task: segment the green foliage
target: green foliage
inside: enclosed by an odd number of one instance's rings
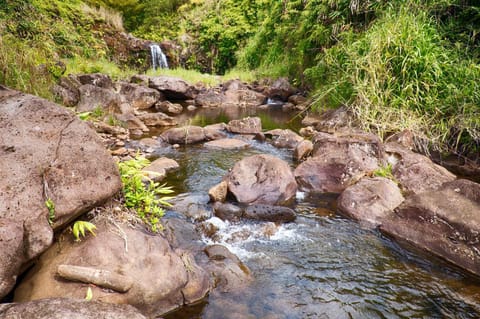
[[[55,217],[55,205],[53,201],[49,198],[45,201],[45,206],[46,206],[49,212],[48,219],[50,225],[52,225],[54,221]]]
[[[151,227],[152,231],[156,232],[162,229],[160,222],[160,218],[164,215],[164,211],[163,207],[172,205],[167,201],[173,197],[163,196],[173,193],[171,188],[153,181],[147,176],[153,173],[141,170],[151,163],[146,158],[138,157],[128,161],[122,162],[118,164],[123,185],[123,190],[125,198],[125,206],[134,209],[142,220]]]
[[[384,13],[365,33],[357,34],[351,31],[347,31],[338,36],[341,42],[325,50],[318,64],[305,72],[313,83],[317,83],[318,89],[315,107],[320,108],[324,105],[350,105],[358,119],[365,129],[370,129],[381,135],[388,132],[409,128],[424,136],[435,143],[450,142],[450,146],[456,149],[456,143],[451,143],[453,129],[456,137],[468,131],[475,140],[480,136],[479,126],[480,84],[476,79],[480,79],[480,64],[462,55],[442,39],[441,35],[427,11],[419,10],[412,4],[388,9]]]
[[[389,162],[387,165],[379,167],[378,169],[373,172],[373,176],[382,177],[387,178],[393,181],[397,182],[392,172],[392,166]]]
[[[88,111],[79,113],[77,113],[78,118],[84,121],[88,121],[92,120],[99,119],[103,118],[105,115],[105,113],[102,107],[100,106],[96,106],[92,111]]]
[[[85,236],[86,231],[90,232],[91,234],[95,236],[95,232],[94,231],[97,227],[92,223],[86,221],[82,221],[78,220],[80,221],[75,221],[72,231],[75,241],[81,241],[80,236],[86,237]]]
[[[87,290],[85,298],[86,301],[91,301],[93,297],[93,293],[91,287],[88,287]]]

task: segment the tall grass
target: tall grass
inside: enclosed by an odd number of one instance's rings
[[[38,51],[10,36],[0,36],[0,84],[25,92],[37,95],[49,99],[54,99],[50,89],[54,81],[54,67],[45,61],[47,60],[42,51]]]
[[[435,146],[448,144],[453,150],[458,150],[459,146],[469,140],[472,145],[479,145],[480,141],[480,64],[459,54],[454,47],[442,39],[434,23],[424,10],[412,10],[411,6],[405,5],[398,9],[388,8],[369,30],[363,34],[345,33],[341,35],[341,41],[326,51],[317,66],[306,71],[307,76],[320,87],[317,92],[314,107],[318,109],[325,105],[349,104],[362,127],[382,135],[408,128],[413,130]]]

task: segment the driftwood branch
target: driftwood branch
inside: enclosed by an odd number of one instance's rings
[[[69,265],[59,265],[57,269],[58,276],[71,281],[77,281],[85,283],[91,283],[101,287],[111,289],[122,293],[126,292],[131,288],[133,284],[132,280],[127,277],[110,271],[88,267]]]

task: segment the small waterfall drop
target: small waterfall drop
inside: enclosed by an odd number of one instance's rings
[[[158,66],[159,67],[164,69],[168,69],[168,64],[166,56],[162,51],[159,45],[155,44],[151,44],[150,47],[151,54],[152,58],[152,65],[154,70],[156,70]]]

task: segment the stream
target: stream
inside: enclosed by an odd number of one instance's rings
[[[214,217],[210,220],[220,228],[219,239],[215,242],[225,245],[249,267],[255,279],[247,290],[225,293],[215,290],[200,304],[182,309],[165,317],[165,319],[286,318],[480,318],[480,282],[445,263],[423,253],[405,249],[376,231],[362,229],[359,224],[336,214],[335,202],[336,196],[328,194],[312,196],[298,192],[296,202],[293,207],[298,215],[295,222],[280,226],[273,232],[265,232],[266,223],[244,221],[236,224],[221,221]],[[273,148],[268,142],[250,141],[251,148],[243,150],[217,150],[205,149],[201,145],[185,146],[156,155],[173,158],[180,164],[181,170],[169,176],[166,183],[174,186],[177,193],[206,194],[209,188],[220,182],[222,178],[237,161],[253,154],[268,153],[284,159],[294,167],[291,150]],[[299,120],[287,122],[291,115],[271,108],[254,114],[261,117],[264,129],[287,128],[298,130]],[[185,118],[186,123],[203,126],[249,115],[248,111],[232,114],[220,110],[202,110],[193,117]],[[204,242],[214,243],[210,238]]]

